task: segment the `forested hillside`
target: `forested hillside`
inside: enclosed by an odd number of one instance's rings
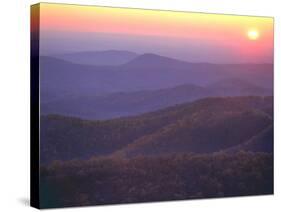
[[[83,161],[78,160],[66,162],[53,162],[50,166],[41,168],[41,207],[53,207],[74,206],[106,204],[127,203],[153,201],[161,201],[202,198],[228,197],[233,196],[273,194],[273,159],[272,154],[239,152],[235,154],[227,154],[223,153],[203,155],[185,154],[176,154],[168,156],[156,157],[138,157],[133,159],[111,158],[93,158],[89,160]]]
[[[224,98],[208,98],[185,104],[179,105],[161,110],[133,117],[115,119],[103,121],[91,121],[68,117],[54,115],[44,116],[41,117],[41,163],[48,163],[57,160],[86,159],[94,155],[98,156],[114,154],[123,157],[134,157],[138,155],[157,155],[186,152],[205,153],[210,153],[219,151],[243,144],[258,135],[265,129],[272,125],[272,97],[226,97]],[[260,143],[265,140],[261,135]]]

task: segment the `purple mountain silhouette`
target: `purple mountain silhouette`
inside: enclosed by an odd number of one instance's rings
[[[117,66],[108,66],[86,65],[77,64],[50,57],[41,57],[40,64],[40,74],[41,98],[42,102],[64,98],[86,96],[97,96],[119,92],[132,92],[146,90],[156,90],[174,87],[184,84],[191,84],[199,86],[205,86],[216,82],[222,80],[230,78],[240,78],[255,85],[267,88],[272,89],[273,68],[273,64],[256,64],[226,65],[203,63],[190,63],[153,54],[144,54],[133,59],[125,64]]]
[[[54,57],[61,59],[74,63],[88,65],[119,65],[124,64],[130,61],[139,55],[136,54],[136,53],[128,51],[108,50],[106,51],[92,51],[78,52],[65,54],[57,55]]]

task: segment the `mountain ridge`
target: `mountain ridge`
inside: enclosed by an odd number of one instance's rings
[[[257,95],[262,96],[271,95],[273,91],[262,88],[243,81],[243,85],[234,83],[234,85],[221,87],[221,83],[225,84],[223,80],[206,87],[189,84],[185,84],[170,88],[157,90],[148,90],[132,92],[121,92],[95,97],[97,96],[88,96],[76,98],[67,98],[63,100],[55,101],[41,105],[41,114],[48,114],[55,113],[63,115],[75,116],[87,119],[106,119],[136,115],[183,103],[194,101],[201,98],[220,96],[242,96]]]
[[[56,58],[64,59],[64,60],[75,63],[85,65],[109,65],[114,66],[124,64],[128,62],[134,58],[138,56],[138,54],[134,52],[122,50],[105,50],[103,51],[87,51],[75,52],[62,54],[52,55]]]
[[[68,117],[51,115],[47,116],[41,116],[41,125],[42,131],[40,135],[41,153],[41,159],[42,163],[48,163],[54,160],[86,159],[93,156],[107,156],[113,154],[116,156],[134,157],[140,155],[159,155],[168,153],[187,152],[209,153],[223,150],[233,146],[241,144],[259,133],[264,129],[272,124],[272,118],[262,110],[266,108],[272,107],[272,97],[210,97],[190,103],[187,103],[132,117],[120,118],[102,121],[91,121]]]
[[[161,56],[152,56],[146,53],[145,61],[149,60],[150,62],[142,62],[142,60],[137,63],[133,63],[115,66],[105,65],[84,65],[71,63],[66,61],[50,57],[40,57],[40,82],[42,94],[41,97],[42,102],[47,102],[55,99],[57,100],[66,97],[76,97],[88,95],[101,95],[119,92],[131,92],[145,90],[156,90],[173,87],[183,84],[193,84],[199,86],[205,86],[227,78],[233,78],[237,77],[242,78],[249,82],[259,86],[272,89],[273,67],[269,65],[238,65],[240,66],[206,64],[202,63],[201,64],[189,63]],[[53,96],[57,98],[48,98]]]

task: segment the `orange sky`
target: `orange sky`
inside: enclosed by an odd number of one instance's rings
[[[246,54],[254,54],[258,55],[273,50],[273,19],[266,17],[236,16],[232,15],[224,15],[197,13],[179,12],[150,10],[132,9],[73,5],[40,3],[40,30],[44,31],[73,32],[93,32],[114,33],[130,35],[147,36],[157,36],[175,38],[179,38],[189,40],[196,39],[211,43],[213,42],[222,43],[227,46],[232,46],[238,50]],[[259,32],[259,38],[256,40],[250,40],[247,35],[248,31],[253,29]]]

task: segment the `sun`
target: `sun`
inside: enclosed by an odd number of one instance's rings
[[[251,40],[257,40],[259,37],[259,32],[256,30],[249,30],[247,33],[248,38]]]

